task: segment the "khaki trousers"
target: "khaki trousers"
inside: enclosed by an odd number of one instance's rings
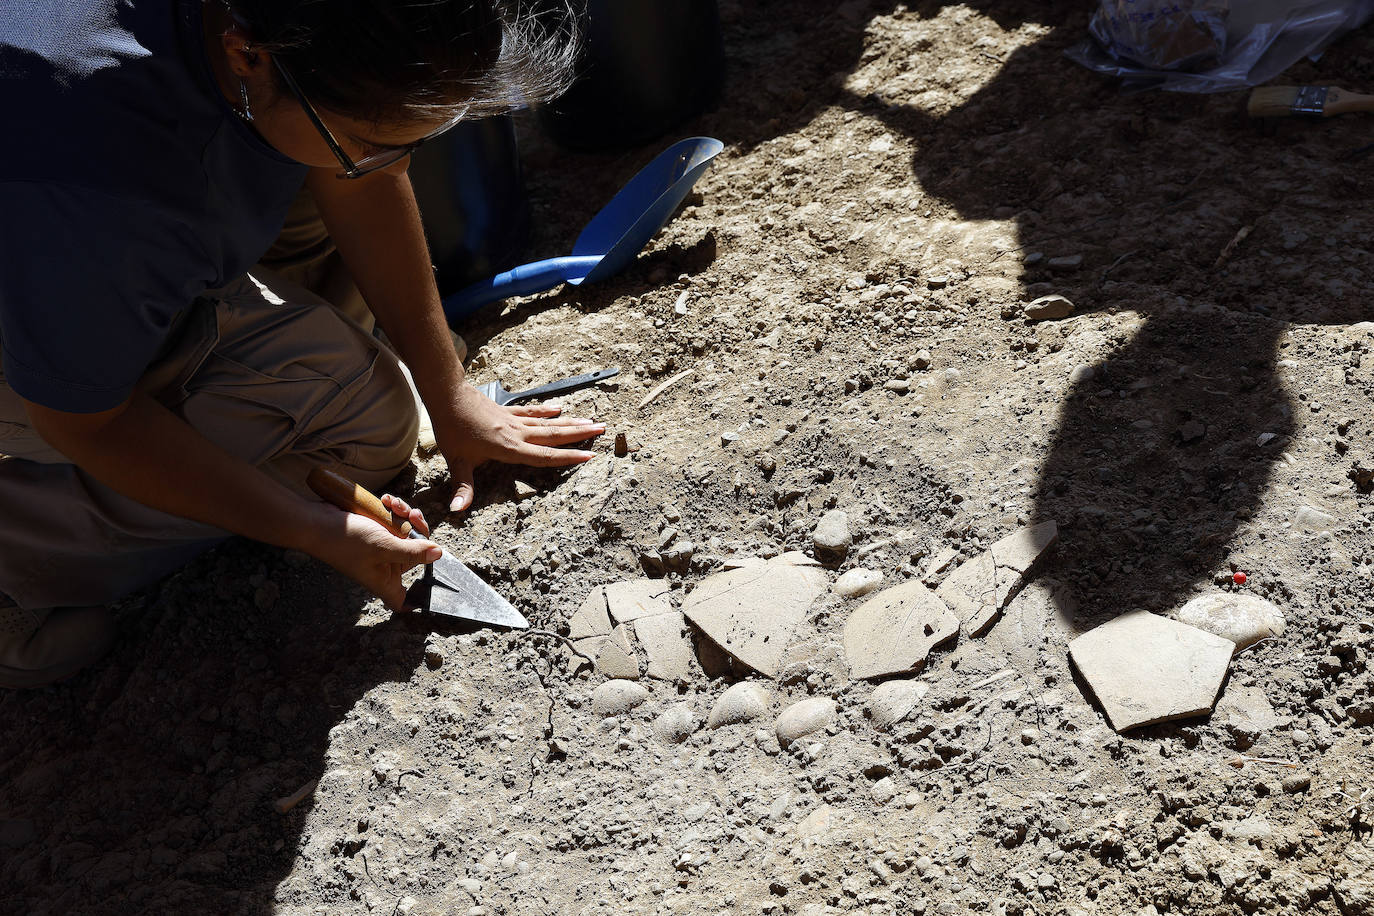
[[[305,287],[261,266],[228,286],[200,297],[182,314],[164,351],[139,385],[216,444],[299,492],[306,493],[305,476],[316,465],[332,466],[371,489],[380,489],[407,464],[416,443],[417,417],[414,398],[395,355],[362,327]],[[0,521],[0,590],[25,608],[107,603],[161,578],[229,535],[218,528],[162,513],[119,495],[64,459],[30,428],[22,402],[0,376]],[[294,263],[279,250],[277,263],[310,279],[324,248],[317,248]]]

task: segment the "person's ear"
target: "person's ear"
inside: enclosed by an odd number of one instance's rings
[[[258,51],[242,28],[236,24],[223,32],[220,37],[229,67],[233,75],[239,79],[251,79],[263,75],[270,66],[270,57],[264,52]]]

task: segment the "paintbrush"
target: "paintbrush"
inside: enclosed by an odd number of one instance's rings
[[[1269,86],[1252,89],[1246,110],[1250,117],[1287,117],[1291,116],[1324,117],[1360,111],[1374,111],[1374,96],[1357,94],[1337,87],[1299,86]]]

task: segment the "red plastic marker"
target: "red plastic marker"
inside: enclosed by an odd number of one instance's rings
[[[1243,572],[1235,572],[1232,577],[1234,582],[1238,585],[1244,585],[1247,581],[1247,574]]]

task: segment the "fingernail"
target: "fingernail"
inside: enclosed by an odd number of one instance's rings
[[[585,460],[589,460],[596,457],[596,453],[589,451],[579,451],[578,455]]]
[[[464,510],[464,505],[461,499],[454,499],[449,506],[449,512],[458,512]]]
[[[435,546],[426,551],[425,556],[425,563],[432,563],[436,562],[442,557],[443,553],[442,548]]]

